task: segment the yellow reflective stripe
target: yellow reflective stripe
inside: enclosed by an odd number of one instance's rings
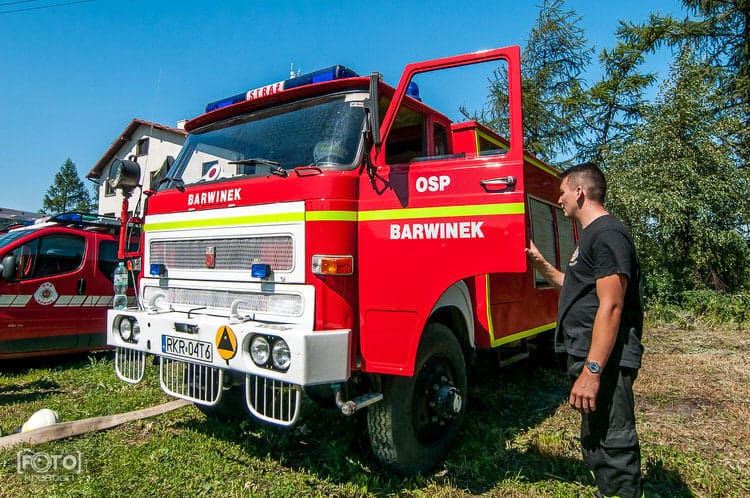
[[[358,215],[356,211],[308,211],[306,214],[306,221],[358,221]]]
[[[305,220],[305,216],[303,212],[263,214],[234,217],[216,218],[207,219],[171,221],[148,223],[144,225],[143,231],[153,231],[172,230],[194,228],[208,228],[255,224],[301,222]]]
[[[525,212],[524,202],[518,203],[510,203],[481,205],[447,206],[423,208],[414,208],[383,210],[363,211],[359,212],[359,221],[382,221],[402,219],[421,218],[437,218],[471,216],[521,214]]]
[[[420,218],[436,218],[520,214],[525,213],[525,206],[524,202],[496,204],[430,207],[426,208],[412,208],[365,211],[358,212],[354,211],[309,211],[305,213],[283,213],[194,220],[182,220],[147,223],[143,229],[148,232],[184,229],[221,227],[255,224],[281,223],[311,221],[381,221]]]
[[[489,333],[492,347],[495,347],[536,335],[539,333],[556,328],[556,322],[546,324],[530,329],[496,339],[494,332],[494,326],[491,313],[490,302],[490,278],[489,274],[485,274],[486,298],[486,307]]]

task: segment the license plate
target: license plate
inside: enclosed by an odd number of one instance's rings
[[[162,335],[162,352],[165,354],[182,358],[187,359],[211,363],[213,360],[213,343],[166,335]]]

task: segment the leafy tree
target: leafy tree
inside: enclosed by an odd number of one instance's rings
[[[79,178],[75,164],[68,158],[55,175],[53,184],[48,189],[43,200],[43,207],[42,212],[46,214],[55,214],[73,210],[87,213],[91,211],[93,206],[91,198],[83,183]]]
[[[719,79],[719,87],[732,103],[750,104],[750,2],[746,0],[682,0],[682,4],[695,18],[687,17],[683,20],[676,20],[671,16],[651,15],[647,23],[641,25],[622,23],[618,32],[620,39],[631,46],[647,51],[652,51],[663,45],[675,48],[687,47],[704,56],[707,64],[706,69],[713,70]]]
[[[645,104],[644,91],[655,82],[655,74],[643,74],[637,71],[644,58],[642,51],[635,50],[623,43],[619,43],[613,50],[604,49],[600,54],[599,61],[603,69],[602,79],[587,90],[586,105],[581,109],[582,119],[585,124],[586,133],[578,136],[577,148],[580,159],[593,161],[606,169],[605,157],[607,149],[629,139],[631,130],[640,122]]]
[[[521,58],[524,139],[527,151],[547,160],[556,159],[573,151],[572,147],[581,133],[580,111],[585,95],[582,89],[583,73],[590,62],[592,49],[588,47],[580,24],[581,18],[572,10],[565,10],[565,0],[543,0],[535,26],[531,31]],[[479,119],[504,135],[508,136],[508,108],[507,68],[501,67],[495,70],[490,81],[489,107],[483,111]]]
[[[750,273],[750,256],[747,245],[739,231],[747,219],[743,213],[750,195],[747,168],[737,168],[738,160],[735,151],[723,143],[727,132],[736,129],[745,117],[741,112],[714,113],[722,81],[713,73],[706,73],[704,61],[685,48],[673,67],[670,77],[656,102],[646,110],[644,122],[633,130],[632,139],[609,152],[609,208],[631,227],[643,260],[647,295],[652,299],[671,301],[684,291],[696,289],[737,290],[748,284]]]

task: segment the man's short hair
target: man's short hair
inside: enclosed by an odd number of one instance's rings
[[[570,167],[560,175],[561,180],[567,178],[570,185],[583,187],[587,197],[593,201],[603,204],[606,196],[606,180],[600,168],[595,163],[587,162]]]

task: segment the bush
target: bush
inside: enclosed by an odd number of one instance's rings
[[[703,290],[697,291],[687,291],[682,293],[681,305],[683,309],[689,310],[702,318],[723,323],[729,322],[740,323],[750,322],[750,292],[745,292],[730,294],[723,294],[713,291]]]

